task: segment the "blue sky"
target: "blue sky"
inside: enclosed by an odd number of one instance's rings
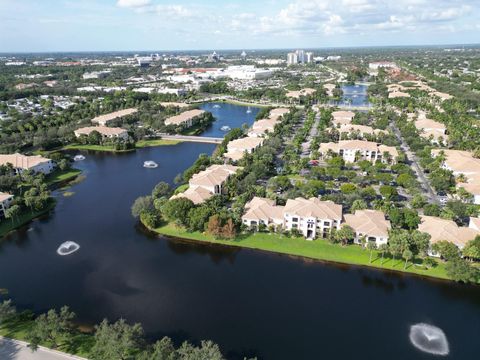
[[[228,49],[275,48],[365,46],[478,43],[480,38],[480,0],[253,0],[96,0],[0,0],[0,52],[77,51]]]

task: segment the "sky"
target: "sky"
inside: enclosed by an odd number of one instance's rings
[[[180,0],[0,0],[0,52],[94,51],[191,50],[307,48],[367,46],[469,44],[480,42],[480,0],[204,0],[200,1]]]

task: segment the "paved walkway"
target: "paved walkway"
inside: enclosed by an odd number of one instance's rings
[[[27,343],[21,341],[0,337],[0,359],[3,360],[88,360],[83,358],[52,350],[40,346],[36,352],[32,352],[30,348],[27,347]]]

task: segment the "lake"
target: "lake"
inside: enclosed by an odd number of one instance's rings
[[[368,97],[367,92],[368,86],[359,84],[352,85],[348,85],[344,84],[341,88],[343,92],[342,100],[337,104],[344,105],[361,106],[365,105],[369,105]]]
[[[223,137],[229,130],[220,130],[224,126],[228,126],[231,128],[241,128],[243,124],[246,124],[249,128],[255,120],[257,114],[261,109],[257,107],[249,107],[220,102],[204,103],[198,108],[212,113],[215,119],[215,121],[200,135],[207,137]]]
[[[218,343],[229,359],[240,359],[248,355],[266,359],[388,359],[392,360],[431,359],[431,355],[421,353],[410,344],[408,335],[411,324],[423,322],[438,326],[446,333],[451,349],[449,359],[473,360],[480,353],[480,287],[468,286],[347,266],[336,266],[254,251],[206,245],[151,236],[143,230],[130,215],[131,204],[139,196],[147,194],[158,181],[172,182],[174,177],[192,164],[200,153],[212,153],[214,144],[182,143],[174,146],[148,148],[125,154],[86,153],[86,160],[75,164],[86,174],[86,179],[68,189],[75,194],[67,198],[58,193],[58,205],[52,214],[12,234],[0,244],[0,287],[9,289],[11,297],[19,307],[42,311],[67,304],[77,313],[80,321],[85,324],[97,323],[105,317],[114,320],[123,317],[132,322],[141,322],[150,337],[172,336],[176,341],[210,339]],[[73,255],[62,257],[55,253],[59,245],[67,240],[76,242],[82,247]],[[141,167],[145,160],[154,160],[160,165],[155,170]]]

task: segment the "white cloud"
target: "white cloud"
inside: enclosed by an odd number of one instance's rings
[[[118,0],[117,2],[117,6],[127,8],[137,8],[146,6],[151,4],[151,0]]]

